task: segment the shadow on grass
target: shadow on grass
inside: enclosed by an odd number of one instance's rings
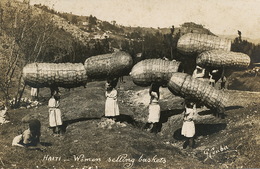
[[[52,144],[47,142],[40,142],[41,145],[47,147],[52,146]]]
[[[63,121],[63,125],[61,127],[62,132],[66,133],[64,132],[66,132],[66,127],[67,129],[68,125],[72,125],[71,124],[83,121],[94,120],[101,119],[97,117],[93,117],[95,118],[81,118],[69,120]]]
[[[217,133],[225,129],[227,125],[226,123],[220,123],[216,124],[195,124],[195,137],[202,136],[213,135],[211,134]],[[177,140],[183,140],[186,138],[182,135],[181,134],[181,128],[180,128],[176,130],[173,135],[173,138]]]
[[[131,125],[136,128],[142,129],[144,127],[145,123],[143,122],[134,120],[131,116],[123,114],[120,114],[117,118],[116,122],[117,121],[122,123],[125,122]]]
[[[231,110],[243,108],[243,106],[230,106],[225,108],[226,111]]]
[[[132,125],[137,128],[142,128],[143,125],[144,127],[144,123],[139,121],[135,121],[131,116],[123,114],[121,114],[116,118],[116,122],[121,122],[121,123],[125,122]],[[62,132],[66,133],[66,128],[70,125],[74,123],[81,122],[81,121],[96,120],[100,120],[101,118],[105,118],[105,116],[101,116],[103,117],[98,118],[100,117],[88,118],[81,118],[69,120],[64,121],[62,126],[61,127]]]
[[[157,125],[153,125],[152,131],[160,132],[162,127],[162,124],[167,122],[168,120],[171,116],[181,114],[183,111],[183,109],[174,109],[172,110],[167,110],[161,111],[161,114],[160,119],[158,123],[155,124]],[[144,128],[146,127],[144,126],[143,126]]]
[[[161,111],[160,122],[161,123],[166,123],[171,116],[180,114],[185,110],[181,109],[172,109],[174,110],[169,110]]]

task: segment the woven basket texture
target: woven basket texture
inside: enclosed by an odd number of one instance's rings
[[[230,67],[243,68],[247,68],[250,64],[250,57],[247,55],[243,53],[227,51],[219,50],[209,50],[211,51],[206,51],[202,53],[197,57],[196,61],[197,65],[204,67]]]
[[[85,86],[87,82],[87,78],[86,71],[83,64],[79,63],[58,63],[60,64],[52,63],[33,63],[26,65],[23,69],[23,79],[26,85],[28,85],[32,87],[48,87],[55,86],[59,87],[70,88],[82,86]]]
[[[87,59],[86,60],[84,64],[87,74],[88,77],[94,79],[102,79],[112,77],[119,77],[124,75],[128,75],[133,65],[133,61],[131,56],[124,52],[120,51],[115,53],[93,56]]]
[[[219,109],[224,108],[228,100],[228,95],[225,94],[224,91],[220,90],[216,90],[215,88],[211,86],[207,83],[203,81],[201,81],[185,73],[178,73],[178,72],[173,74],[168,84],[168,87],[170,91],[174,94],[185,98],[189,98],[204,103],[208,108]]]
[[[131,74],[132,79],[135,84],[141,86],[149,86],[152,84],[150,83],[156,82],[162,84],[167,84],[173,73],[178,71],[180,67],[180,62],[173,60],[174,61],[169,61],[161,59],[147,59],[137,63],[132,69],[130,74]]]
[[[177,44],[177,49],[181,52],[185,54],[198,54],[205,51],[216,49],[220,49],[226,51],[230,51],[231,49],[231,40],[211,35],[194,33],[189,33],[180,37]]]

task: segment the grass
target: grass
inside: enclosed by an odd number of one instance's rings
[[[48,127],[48,114],[47,101],[50,94],[48,89],[41,89],[40,93],[43,104],[37,108],[10,110],[11,122],[0,126],[0,166],[4,168],[101,168],[109,169],[134,168],[167,168],[237,168],[241,167],[246,168],[259,167],[259,113],[259,106],[253,102],[259,103],[259,93],[252,93],[235,91],[231,92],[233,98],[229,108],[227,108],[227,115],[226,119],[218,119],[211,115],[211,112],[207,110],[201,110],[196,119],[196,149],[182,149],[183,139],[180,135],[180,130],[182,123],[182,99],[175,97],[165,88],[161,90],[162,96],[160,103],[162,110],[161,117],[162,127],[160,132],[156,135],[143,130],[142,127],[145,124],[147,116],[147,106],[142,99],[138,100],[139,97],[144,99],[147,92],[147,88],[135,86],[129,77],[124,77],[125,83],[119,83],[118,87],[119,95],[119,103],[121,115],[121,122],[111,124],[103,118],[105,98],[104,93],[104,81],[88,83],[87,88],[82,87],[73,89],[69,91],[62,89],[61,105],[61,109],[66,130],[65,134],[59,137],[54,137]],[[41,141],[46,148],[46,151],[34,151],[11,146],[12,139],[20,132],[27,128],[28,124],[21,121],[25,116],[27,119],[36,118],[40,120],[42,124],[42,134]],[[25,95],[29,95],[29,90],[26,89]],[[227,146],[228,150],[222,149]]]

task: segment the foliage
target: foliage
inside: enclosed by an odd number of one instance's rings
[[[114,33],[122,33],[125,31],[123,29],[118,27],[118,26],[108,23],[110,22],[104,21],[103,21],[100,26],[101,30],[106,31],[110,31]]]
[[[250,56],[251,60],[251,64],[252,63],[260,62],[260,44],[256,45],[252,43],[247,41],[248,40],[242,40],[242,38],[241,37],[237,37],[237,39],[236,37],[232,43],[231,50],[235,52],[239,52],[244,53]]]
[[[6,102],[14,96],[18,106],[19,102],[19,98],[21,97],[24,86],[20,83],[22,75],[22,69],[27,63],[36,62],[84,62],[86,58],[94,54],[100,54],[110,51],[109,42],[108,38],[101,42],[95,42],[95,47],[87,46],[83,45],[79,40],[72,37],[72,35],[63,30],[58,28],[55,24],[55,18],[51,15],[45,12],[37,10],[33,7],[29,7],[16,1],[7,0],[0,2],[1,16],[1,41],[6,43],[1,43],[0,47],[1,61],[0,60],[1,66],[3,72],[0,77],[0,89],[4,95],[2,96]],[[17,87],[17,91],[13,90]]]

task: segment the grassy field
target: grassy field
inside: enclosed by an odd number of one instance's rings
[[[256,92],[238,91],[227,91],[230,95],[230,102],[227,108],[225,119],[219,119],[213,116],[209,110],[205,109],[200,109],[195,121],[196,125],[196,149],[182,149],[182,145],[184,141],[180,133],[182,123],[183,99],[175,96],[170,93],[167,88],[161,88],[161,129],[159,133],[155,135],[142,129],[146,121],[148,113],[147,107],[149,99],[148,92],[148,88],[140,87],[134,85],[129,77],[125,77],[125,83],[120,82],[117,87],[119,94],[120,121],[115,123],[104,118],[104,106],[105,100],[104,91],[105,81],[88,83],[87,88],[82,87],[69,90],[62,89],[61,105],[61,109],[63,116],[65,134],[55,138],[48,126],[48,113],[47,102],[50,92],[48,89],[41,89],[40,93],[42,105],[37,108],[10,110],[11,122],[0,126],[0,168],[98,168],[111,169],[134,168],[134,169],[155,168],[169,169],[174,168],[253,168],[260,167],[259,158],[260,149],[259,118],[259,111],[260,93]],[[40,119],[42,126],[42,133],[41,142],[46,147],[46,151],[30,150],[11,146],[12,139],[22,131],[26,129],[28,124],[23,122],[34,118]],[[24,96],[28,96],[29,92],[29,88],[27,88]]]

